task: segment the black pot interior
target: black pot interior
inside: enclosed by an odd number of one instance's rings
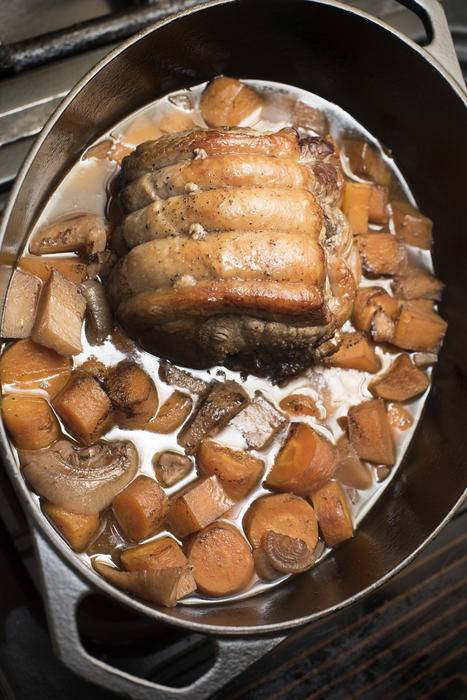
[[[307,0],[242,0],[209,6],[145,34],[105,65],[79,91],[47,135],[23,182],[7,226],[3,251],[17,252],[24,234],[37,215],[48,194],[82,150],[113,123],[139,107],[172,90],[196,84],[220,74],[285,82],[310,91],[342,106],[391,149],[422,210],[435,221],[435,262],[438,276],[448,285],[441,311],[450,324],[422,422],[417,431],[399,473],[359,529],[355,537],[307,575],[303,575],[272,592],[231,605],[196,607],[181,606],[167,614],[177,622],[252,628],[267,625],[293,624],[342,602],[378,581],[418,548],[442,522],[466,487],[467,421],[466,363],[467,331],[465,204],[465,165],[467,161],[467,120],[464,102],[430,62],[396,36],[372,22],[343,9]]]

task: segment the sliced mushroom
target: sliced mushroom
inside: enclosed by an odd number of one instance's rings
[[[312,567],[315,561],[314,553],[310,551],[305,541],[299,538],[294,538],[272,531],[268,531],[262,538],[261,546],[264,550],[272,567],[282,573],[299,573],[307,570]]]
[[[102,284],[96,280],[92,279],[87,279],[81,286],[81,290],[86,300],[86,322],[85,326],[87,341],[92,345],[99,345],[103,343],[108,336],[112,333],[113,327],[113,320],[106,294]]]
[[[30,451],[22,450],[19,454],[25,478],[34,491],[53,503],[71,511],[87,514],[98,513],[108,506],[119,492],[128,485],[135,475],[138,467],[138,452],[131,441],[100,441],[89,447],[82,447],[63,438],[46,450]]]
[[[185,477],[192,468],[193,464],[190,458],[178,453],[167,451],[154,455],[153,464],[158,481],[165,487],[170,487]]]
[[[252,552],[256,571],[260,579],[264,581],[272,581],[280,577],[281,573],[273,567],[265,550],[261,548],[255,548]]]

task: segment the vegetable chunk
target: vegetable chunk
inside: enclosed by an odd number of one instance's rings
[[[379,464],[392,466],[395,462],[395,451],[384,402],[380,397],[362,403],[349,409],[348,418],[349,439],[360,458]]]
[[[318,537],[318,529],[316,517],[313,509],[309,503],[302,498],[289,493],[264,496],[253,502],[244,517],[243,524],[246,535],[254,548],[260,548],[265,533],[272,531],[305,541],[310,551],[314,551]]]
[[[99,527],[99,514],[85,514],[72,512],[49,502],[45,502],[42,506],[42,510],[55,526],[74,551],[81,552],[85,550],[87,545]]]
[[[388,186],[391,179],[391,174],[389,169],[379,152],[367,142],[354,140],[344,140],[342,145],[349,162],[350,171],[360,177],[372,180],[379,185]]]
[[[235,501],[245,497],[258,482],[264,471],[264,465],[263,461],[242,450],[235,450],[211,441],[204,441],[201,445],[197,455],[197,463],[200,474],[208,476],[216,475],[228,496]]]
[[[226,76],[220,76],[211,81],[202,93],[199,106],[202,117],[209,127],[237,126],[255,111],[262,107],[262,100],[256,92],[240,81]]]
[[[379,277],[383,275],[393,275],[401,271],[407,265],[407,255],[405,243],[399,238],[390,233],[379,233],[373,233],[361,234],[357,236],[357,241],[362,263],[362,268],[365,276],[370,278]]]
[[[107,391],[115,410],[115,417],[119,427],[131,429],[143,429],[156,412],[158,405],[158,397],[155,385],[151,377],[135,362],[125,360],[109,371],[106,382]]]
[[[31,333],[35,321],[36,309],[41,288],[41,283],[38,278],[25,272],[20,269],[17,269],[13,272],[8,289],[2,318],[1,333],[1,338],[27,338]]]
[[[373,346],[364,333],[358,332],[345,332],[341,334],[342,342],[336,352],[322,360],[325,365],[347,369],[354,369],[371,373],[378,372],[381,366],[380,360],[376,354]]]
[[[3,392],[17,392],[42,390],[51,398],[65,385],[71,374],[71,362],[69,358],[61,356],[53,350],[37,344],[28,338],[10,345],[0,358],[0,379]]]
[[[72,376],[69,382],[54,399],[53,406],[69,430],[81,440],[85,445],[91,445],[110,428],[113,422],[113,414],[112,403],[98,382],[91,375],[77,371]]]
[[[409,300],[423,299],[439,301],[441,298],[444,284],[426,271],[424,269],[413,266],[409,266],[403,275],[395,277],[391,284],[392,291],[395,296],[402,299]]]
[[[345,485],[356,489],[363,490],[369,488],[372,484],[372,475],[369,467],[361,461],[355,449],[346,435],[342,435],[337,442],[337,465],[334,477]]]
[[[164,486],[169,487],[173,485],[179,481],[191,471],[193,464],[190,458],[184,455],[169,451],[167,451],[160,454],[156,454],[153,458],[153,464],[157,478]]]
[[[344,197],[342,206],[342,210],[348,221],[351,229],[354,234],[365,233],[368,228],[369,204],[371,193],[371,186],[365,183],[347,182],[345,185]]]
[[[125,570],[132,571],[154,569],[182,566],[183,568],[187,563],[187,559],[178,543],[172,538],[168,536],[164,536],[152,541],[132,547],[127,548],[122,551],[120,557],[120,561]]]
[[[351,518],[343,491],[339,484],[335,481],[331,481],[313,494],[312,499],[319,526],[326,544],[331,547],[336,545],[343,541],[352,537],[353,533],[353,527]]]
[[[86,307],[86,303],[78,287],[69,281],[59,272],[53,270],[48,281],[44,286],[39,302],[36,318],[31,337],[36,342],[52,349],[65,356],[77,355],[82,351],[81,336],[82,325]]]
[[[391,205],[396,233],[405,240],[407,244],[425,249],[430,249],[432,242],[432,221],[428,218],[424,216],[416,209],[408,203],[403,201],[392,201]]]
[[[154,534],[163,522],[168,510],[168,499],[165,493],[155,480],[145,475],[140,475],[115,497],[112,504],[114,513],[125,532],[133,540],[140,541]]]
[[[258,450],[263,449],[270,444],[273,438],[286,423],[285,417],[280,413],[263,397],[260,395],[255,398],[235,416],[231,424],[241,432],[249,447]]]
[[[392,297],[381,287],[361,287],[357,291],[352,314],[352,322],[356,329],[365,331],[370,333],[375,342],[392,342],[395,330],[396,321],[399,315],[400,306],[400,302]]]
[[[385,225],[388,221],[388,188],[380,185],[371,185],[371,190],[369,202],[368,216],[370,222],[380,225]]]
[[[151,431],[166,434],[174,431],[184,422],[189,415],[191,411],[193,403],[190,396],[177,390],[162,404],[156,417],[149,421],[145,428]]]
[[[61,258],[54,256],[49,257],[43,256],[39,257],[33,256],[23,256],[19,262],[19,268],[34,275],[44,282],[49,280],[53,270],[59,272],[70,282],[79,286],[85,279],[87,275],[87,265],[80,258],[74,257]]]
[[[406,355],[402,354],[395,359],[386,373],[381,377],[370,384],[369,389],[374,395],[390,401],[404,401],[415,397],[424,392],[429,385],[429,381],[425,374],[413,364],[410,358]]]
[[[11,436],[16,447],[22,449],[33,450],[47,447],[59,438],[60,431],[58,422],[47,401],[41,397],[10,394],[3,398],[1,406],[2,416],[6,427]]]
[[[254,572],[254,562],[250,547],[239,531],[229,524],[213,524],[196,534],[188,543],[187,550],[189,564],[193,567],[193,576],[200,591],[211,596],[217,596],[230,595],[245,588],[249,582]]]
[[[423,311],[412,306],[404,305],[401,311],[396,325],[393,339],[393,343],[399,347],[408,350],[427,352],[438,352],[447,329],[447,323],[436,313]]]
[[[233,506],[234,502],[225,492],[217,477],[213,475],[191,484],[173,499],[170,505],[168,517],[169,527],[176,536],[181,539],[194,532],[210,524]]]
[[[286,438],[280,449],[273,466],[266,479],[265,484],[268,488],[292,492],[299,495],[307,495],[325,483],[333,476],[336,466],[336,451],[332,443],[307,425],[302,423],[292,423],[290,427]]]
[[[30,252],[36,255],[77,251],[83,251],[89,256],[103,251],[106,247],[107,235],[107,227],[105,221],[101,217],[93,215],[83,215],[52,224],[38,231],[33,237],[29,246]]]

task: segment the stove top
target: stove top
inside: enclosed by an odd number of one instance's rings
[[[432,544],[406,569],[373,595],[343,611],[291,633],[284,642],[213,696],[215,700],[239,698],[263,699],[288,698],[436,698],[443,699],[467,698],[467,657],[465,648],[467,575],[467,508],[463,508]],[[17,0],[13,3],[0,3],[0,214],[19,167],[44,122],[78,79],[116,44],[140,28],[173,11],[197,4],[195,0],[167,0],[152,3],[141,0]],[[108,699],[116,696],[73,675],[54,656],[42,602],[30,532],[19,503],[4,472],[0,470],[0,569],[3,573],[0,600],[0,698],[7,700]],[[213,664],[214,646],[210,637],[165,626],[138,615],[97,594],[85,600],[79,611],[79,626],[83,644],[90,654],[124,671],[174,687],[184,687],[202,675]],[[420,19],[393,0],[354,0],[348,4],[380,16],[421,44],[426,38]],[[467,0],[443,0],[463,74],[467,78]]]

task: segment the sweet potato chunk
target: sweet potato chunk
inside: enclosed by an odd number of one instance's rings
[[[216,475],[228,496],[235,501],[245,497],[258,482],[264,471],[264,462],[243,450],[235,450],[205,439],[201,445],[197,455],[197,464],[200,474],[208,476]]]
[[[388,188],[380,185],[371,185],[368,214],[369,222],[384,226],[388,221]]]
[[[394,275],[404,268],[407,263],[407,255],[405,243],[400,239],[391,233],[373,233],[361,234],[357,236],[357,242],[362,263],[362,269],[365,276],[370,278],[379,277],[383,275]]]
[[[86,302],[81,292],[77,286],[70,282],[59,272],[53,270],[48,281],[44,286],[39,302],[36,318],[31,337],[36,342],[52,349],[66,357],[82,352],[81,335],[82,325],[86,308]]]
[[[53,350],[37,344],[29,339],[22,339],[9,346],[0,359],[0,379],[3,392],[14,392],[43,390],[51,398],[66,384],[71,374],[71,362],[69,358],[61,356]]]
[[[82,514],[69,511],[49,502],[42,503],[42,510],[59,531],[74,551],[81,552],[85,550],[89,542],[99,527],[99,514]]]
[[[79,372],[74,373],[68,383],[54,399],[53,406],[69,430],[87,445],[91,445],[111,427],[113,420],[113,414],[111,401],[98,382],[88,374]]]
[[[226,76],[220,76],[211,81],[202,93],[199,105],[201,115],[208,126],[212,127],[221,126],[237,126],[255,111],[261,109],[263,101],[257,93],[242,82]]]
[[[388,370],[383,376],[372,382],[369,386],[370,391],[375,395],[390,401],[404,401],[415,397],[424,392],[429,385],[429,381],[425,374],[413,364],[410,358],[406,354],[402,354],[395,359]]]
[[[342,210],[348,221],[351,229],[354,234],[363,233],[367,232],[368,227],[369,204],[371,192],[371,186],[365,183],[351,182],[347,182],[345,186]]]
[[[331,481],[313,494],[312,500],[319,526],[326,544],[331,547],[336,545],[343,541],[352,537],[353,533],[352,521],[343,491],[339,484],[335,481]]]
[[[442,282],[421,268],[410,266],[403,275],[395,277],[391,284],[391,289],[396,297],[407,300],[413,300],[422,299],[440,301],[444,285]]]
[[[193,403],[191,397],[177,390],[161,405],[156,417],[149,421],[144,429],[154,432],[166,434],[174,431],[184,422],[189,415],[191,411]]]
[[[249,447],[258,450],[263,449],[269,445],[273,438],[277,433],[285,425],[286,421],[285,417],[280,413],[263,397],[260,395],[255,397],[252,401],[235,416],[230,424],[236,428],[241,432]]]
[[[355,140],[344,140],[342,144],[345,155],[348,159],[350,170],[356,175],[363,178],[372,180],[379,185],[388,186],[391,179],[391,174],[389,169],[379,152],[367,142]]]
[[[373,346],[364,333],[358,332],[344,332],[341,334],[342,342],[337,351],[322,360],[325,365],[347,369],[354,369],[374,373],[379,371],[381,365],[380,360],[376,354]]]
[[[36,450],[47,447],[58,438],[60,431],[57,419],[46,400],[37,396],[33,396],[9,394],[2,399],[1,410],[4,423],[16,447],[20,449],[31,450]]]
[[[380,397],[359,404],[350,408],[348,414],[348,428],[350,441],[360,458],[380,464],[391,465],[395,464],[395,451],[384,402]]]
[[[123,529],[130,538],[137,541],[143,540],[155,533],[164,520],[168,510],[168,499],[164,491],[155,480],[145,475],[140,475],[115,497],[112,506],[115,514]]]
[[[407,202],[401,201],[392,201],[391,206],[396,233],[405,240],[407,244],[425,249],[430,249],[432,242],[432,221],[428,218],[424,216],[416,209]]]
[[[121,553],[120,558],[121,564],[125,570],[131,571],[166,568],[171,567],[186,566],[187,559],[178,543],[172,538],[168,536],[164,536],[143,544],[124,549]]]
[[[399,317],[396,324],[392,342],[398,347],[408,350],[427,352],[438,352],[447,329],[447,324],[437,313],[427,312],[409,306],[404,305],[401,310]]]
[[[337,442],[337,465],[335,473],[335,478],[345,485],[356,489],[363,490],[369,488],[372,484],[372,475],[369,467],[361,461],[354,447],[346,435],[342,435]]]
[[[68,281],[78,286],[84,281],[87,275],[87,265],[80,259],[76,257],[61,258],[53,256],[49,257],[23,256],[19,262],[19,268],[34,275],[44,282],[48,282],[53,270],[60,272]]]
[[[290,491],[299,495],[307,495],[325,483],[333,476],[336,465],[336,451],[332,443],[307,425],[302,423],[292,423],[290,427],[286,438],[280,449],[273,466],[266,479],[265,484],[268,488],[276,489],[282,491]]]
[[[169,487],[175,484],[187,475],[191,470],[193,465],[192,460],[184,455],[169,451],[157,454],[153,458],[153,464],[158,481],[164,486]]]
[[[158,404],[158,397],[155,385],[151,377],[135,362],[125,360],[109,371],[106,382],[107,391],[115,410],[115,418],[120,428],[137,429],[143,429],[156,412]]]
[[[2,320],[1,333],[1,338],[27,338],[31,333],[35,319],[38,300],[41,289],[41,283],[38,278],[19,269],[15,269],[13,273],[8,288]]]
[[[316,517],[313,509],[309,503],[302,498],[290,493],[284,493],[261,497],[253,502],[244,516],[243,524],[246,535],[254,548],[260,547],[264,535],[269,531],[273,531],[277,533],[304,540],[311,552],[314,550],[318,539],[318,529]]]
[[[176,536],[181,539],[194,532],[208,525],[218,518],[233,506],[234,502],[225,492],[217,477],[213,475],[191,484],[179,494],[175,496],[170,505],[168,517],[169,527]]]
[[[211,596],[217,596],[230,595],[245,588],[249,582],[254,572],[254,563],[251,549],[241,533],[232,526],[226,523],[218,524],[214,523],[192,537],[187,546],[188,561],[192,568],[193,576],[200,591]]]

